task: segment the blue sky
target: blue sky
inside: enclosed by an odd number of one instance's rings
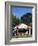
[[[28,7],[12,7],[11,10],[12,14],[18,18],[19,18],[24,14],[28,13],[32,13],[32,8]]]

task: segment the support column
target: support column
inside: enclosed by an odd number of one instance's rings
[[[29,36],[31,36],[31,27],[29,27]]]

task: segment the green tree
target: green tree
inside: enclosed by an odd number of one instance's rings
[[[24,23],[31,26],[32,22],[32,14],[31,13],[27,13],[28,14],[24,14],[22,17],[21,15],[21,19],[23,22]]]

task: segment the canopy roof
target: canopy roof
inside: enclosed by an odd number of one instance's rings
[[[22,29],[27,29],[28,27],[29,26],[23,23],[21,24],[20,24],[16,26],[15,27],[15,28]]]

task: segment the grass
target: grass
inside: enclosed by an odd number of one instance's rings
[[[32,37],[32,35],[28,36],[29,35],[25,36],[26,35],[22,36],[16,36],[16,38],[23,38]]]

